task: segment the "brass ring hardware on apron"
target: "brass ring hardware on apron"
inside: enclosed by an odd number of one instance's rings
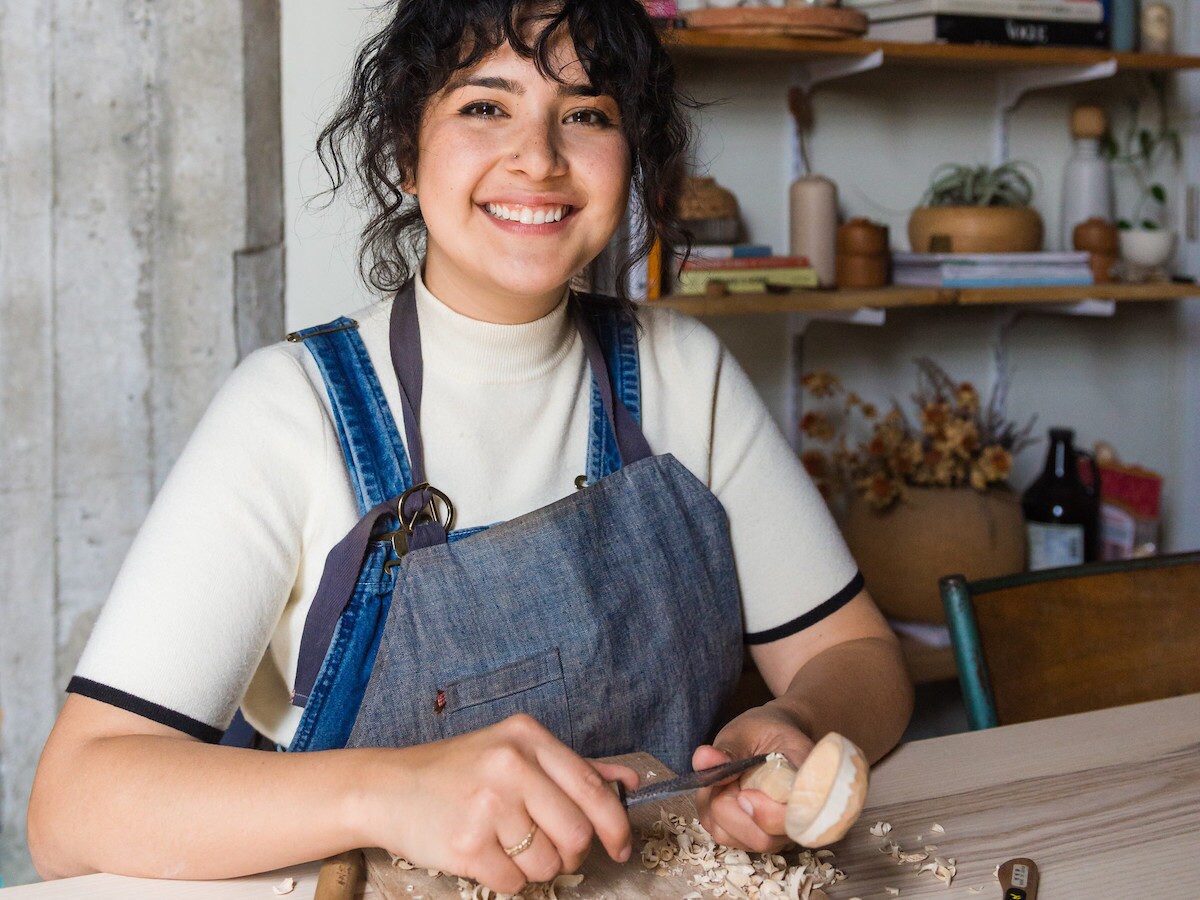
[[[421,482],[412,486],[402,494],[397,503],[397,516],[400,521],[400,528],[382,535],[380,540],[390,540],[398,558],[386,561],[383,568],[385,574],[390,574],[408,552],[408,541],[418,524],[433,522],[442,526],[447,533],[453,530],[455,518],[455,509],[453,503],[445,493],[425,482]],[[406,519],[403,510],[406,502],[411,495],[423,491],[429,494],[426,504]]]

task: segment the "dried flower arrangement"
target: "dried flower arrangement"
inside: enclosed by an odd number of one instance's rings
[[[914,424],[896,401],[886,414],[843,387],[837,376],[825,370],[803,376],[804,392],[823,403],[804,414],[800,426],[804,438],[825,447],[807,447],[802,453],[802,462],[828,501],[855,491],[877,509],[885,509],[903,498],[907,487],[949,487],[970,486],[981,492],[1007,481],[1015,454],[1034,441],[1030,436],[1036,416],[1021,428],[1006,419],[1005,410],[1008,383],[1002,350],[996,350],[999,376],[986,407],[972,383],[955,381],[933,359],[915,359],[918,371],[917,388],[911,399],[918,415]],[[851,432],[863,433],[857,442]]]

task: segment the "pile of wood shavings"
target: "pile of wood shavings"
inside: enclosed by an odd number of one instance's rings
[[[519,894],[506,894],[497,892],[470,879],[456,876],[449,876],[435,869],[425,869],[429,877],[456,877],[460,900],[519,900],[560,900],[557,894],[557,889],[578,887],[585,878],[580,874],[566,874],[557,876],[550,882],[529,884]],[[390,853],[391,864],[397,868],[408,871],[417,869],[406,860]]]
[[[641,835],[645,842],[641,856],[643,866],[658,875],[682,874],[684,865],[699,867],[701,871],[693,876],[693,884],[714,897],[729,897],[738,900],[819,900],[827,895],[819,889],[845,881],[847,875],[833,865],[834,852],[827,850],[813,851],[801,850],[791,865],[783,854],[754,854],[717,844],[696,818],[688,820],[664,810],[655,824]],[[703,900],[701,890],[687,895],[683,900]]]
[[[926,845],[920,850],[907,852],[894,841],[889,840],[880,847],[880,852],[890,855],[897,865],[914,864],[914,870],[919,874],[928,872],[949,888],[957,871],[955,858],[951,857],[943,857],[934,855],[939,848],[935,845]],[[891,824],[878,821],[870,830],[871,834],[882,837],[891,831]],[[943,826],[935,824],[931,830],[938,834],[945,834]]]

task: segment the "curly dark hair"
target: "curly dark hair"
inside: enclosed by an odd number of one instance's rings
[[[684,108],[697,105],[676,90],[674,66],[639,0],[389,0],[383,8],[391,20],[359,50],[346,95],[318,137],[317,152],[335,193],[347,185],[352,166],[371,217],[362,234],[359,261],[363,279],[382,294],[395,291],[414,274],[409,260],[422,254],[426,231],[419,205],[401,189],[417,166],[419,129],[427,104],[458,72],[475,66],[505,44],[534,63],[542,76],[561,81],[551,62],[554,38],[565,30],[594,89],[616,98],[631,153],[633,177],[631,203],[642,212],[635,249],[617,277],[619,299],[624,300],[625,273],[648,255],[656,239],[671,247],[691,245],[675,209],[692,134]]]

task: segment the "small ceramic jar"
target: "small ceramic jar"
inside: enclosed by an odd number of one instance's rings
[[[1119,242],[1118,229],[1113,223],[1098,217],[1092,217],[1074,227],[1073,234],[1073,245],[1076,250],[1085,251],[1090,254],[1089,261],[1095,281],[1098,285],[1113,282],[1113,268],[1117,260],[1119,251]]]
[[[840,226],[837,231],[836,254],[837,283],[839,288],[872,288],[886,286],[888,282],[890,257],[887,227],[859,217]]]

